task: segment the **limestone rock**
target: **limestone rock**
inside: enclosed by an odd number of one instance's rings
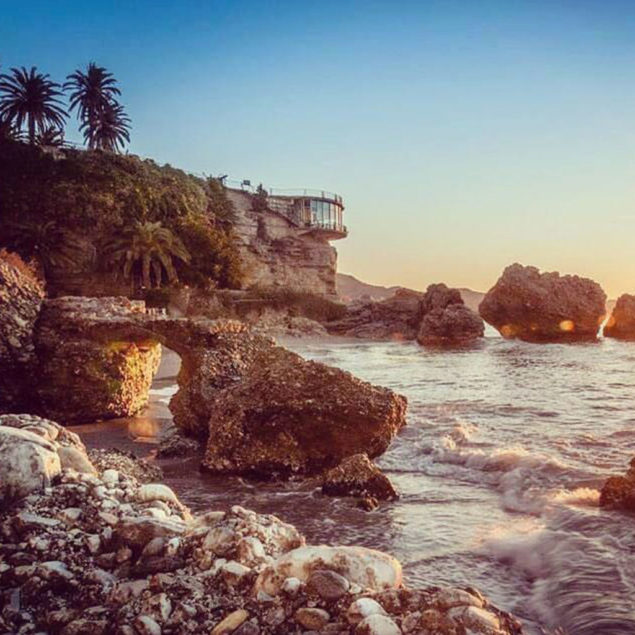
[[[601,490],[599,502],[600,506],[610,509],[618,509],[631,512],[635,511],[635,458],[630,461],[630,467],[627,471],[625,476],[617,476],[611,477],[606,481]]]
[[[635,340],[635,295],[624,294],[619,297],[603,331],[604,336],[618,339],[629,340]]]
[[[346,316],[339,320],[327,323],[326,327],[329,333],[342,336],[381,340],[385,339],[402,340],[412,340],[416,338],[420,316],[420,305],[423,294],[406,289],[400,289],[392,296],[381,301],[367,300],[360,300],[350,305]]]
[[[605,314],[606,295],[598,284],[589,279],[570,275],[561,276],[558,272],[542,273],[534,267],[515,264],[506,268],[494,287],[489,290],[479,307],[479,312],[482,318],[500,331],[504,337],[520,339],[533,342],[561,342],[585,340],[594,340]]]
[[[484,324],[482,319],[465,305],[458,289],[448,288],[444,283],[430,285],[421,301],[421,320],[417,336],[418,342],[423,345],[431,346],[464,345],[472,343],[484,336]]]
[[[357,379],[347,372],[312,361],[307,361],[286,349],[259,344],[259,350],[241,378],[223,389],[207,395],[205,407],[209,423],[209,436],[206,453],[202,464],[205,469],[218,473],[242,473],[268,477],[272,474],[311,474],[333,466],[347,456],[362,452],[374,457],[384,452],[405,421],[406,399],[385,388],[376,387]]]
[[[32,410],[36,404],[33,376],[36,365],[34,350],[33,333],[44,293],[43,287],[36,277],[17,255],[0,251],[0,412],[21,412]]]
[[[86,298],[62,297],[44,301],[35,337],[40,371],[38,392],[44,412],[50,417],[66,422],[84,422],[105,418],[130,416],[139,412],[147,403],[150,384],[160,362],[161,348],[158,342],[151,338],[130,340],[116,337],[103,341],[93,335],[94,320],[116,320],[127,317],[133,318],[140,308],[125,298]]]
[[[341,464],[327,472],[323,477],[322,490],[324,494],[335,496],[346,496],[373,497],[380,500],[392,500],[398,498],[398,494],[387,476],[373,464],[365,454],[357,454],[344,459]]]
[[[281,590],[286,578],[295,577],[303,581],[307,581],[314,570],[331,569],[352,583],[374,590],[381,590],[400,586],[402,579],[401,565],[397,560],[381,552],[361,547],[333,547],[322,545],[301,547],[293,550],[281,556],[261,573],[256,583],[256,590],[261,589],[271,595],[277,595]]]

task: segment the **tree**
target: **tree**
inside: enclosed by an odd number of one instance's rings
[[[55,221],[40,222],[36,220],[23,222],[8,222],[2,238],[2,246],[18,253],[23,258],[27,260],[36,259],[41,265],[44,273],[47,278],[53,270],[62,268],[68,270],[74,269],[82,257],[82,251],[79,245],[80,241],[75,234],[57,225]]]
[[[60,85],[50,80],[49,76],[36,71],[36,67],[32,67],[29,72],[24,66],[20,69],[12,68],[10,73],[0,75],[0,118],[7,120],[17,131],[21,131],[26,124],[29,143],[35,144],[37,132],[43,133],[47,127],[52,126],[63,128],[65,120],[68,115],[62,106],[59,98],[62,94]]]
[[[80,129],[89,148],[105,150],[115,152],[129,140],[129,127],[130,121],[122,105],[118,102],[117,98],[121,93],[113,74],[92,62],[87,67],[86,72],[78,70],[68,76],[63,88],[71,91],[70,98],[70,110],[76,111],[80,124]]]
[[[141,268],[141,280],[144,287],[151,288],[153,276],[156,287],[160,287],[163,282],[164,271],[170,284],[177,282],[178,278],[173,260],[178,259],[184,262],[189,262],[190,256],[181,240],[159,222],[142,222],[138,221],[132,225],[124,227],[120,234],[112,238],[105,246],[105,260],[107,264],[115,264],[121,266],[124,278],[128,279],[134,276],[135,270]]]
[[[16,140],[17,136],[14,126],[8,118],[0,118],[0,142],[5,141],[12,140]]]
[[[129,127],[130,120],[127,116],[122,106],[118,104],[110,103],[99,114],[96,120],[92,122],[86,121],[80,126],[85,140],[90,148],[99,149],[114,152],[119,151],[119,146],[123,147],[125,143],[130,141],[129,132]]]
[[[39,146],[59,147],[63,145],[64,141],[64,130],[54,126],[50,126],[36,136],[36,141]]]

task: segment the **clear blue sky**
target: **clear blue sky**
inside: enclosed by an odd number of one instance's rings
[[[340,269],[372,282],[422,287],[435,280],[484,290],[493,283],[504,266],[514,261],[592,276],[612,295],[635,288],[635,2],[569,1],[358,2],[297,0],[293,2],[190,1],[70,2],[0,2],[0,62],[3,68],[35,65],[60,82],[68,72],[93,60],[115,72],[134,126],[130,151],[197,172],[226,173],[274,187],[320,187],[343,194],[350,237],[335,244],[340,254]],[[71,128],[69,138],[80,138]]]

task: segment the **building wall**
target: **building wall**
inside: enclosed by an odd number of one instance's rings
[[[239,240],[239,247],[246,271],[246,286],[281,287],[331,296],[336,294],[335,281],[337,252],[326,239],[312,233],[307,233],[280,214],[273,212],[255,212],[251,210],[252,199],[248,193],[237,190],[227,189],[227,195],[234,204],[237,213],[236,230]]]

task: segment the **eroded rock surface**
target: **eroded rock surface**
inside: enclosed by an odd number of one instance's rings
[[[330,470],[323,476],[322,493],[333,496],[345,496],[370,497],[380,500],[392,500],[398,498],[397,492],[387,476],[375,465],[369,459],[366,454],[357,454],[344,459],[341,464]]]
[[[468,632],[486,635],[518,635],[522,628],[514,617],[495,608],[476,591],[451,588],[404,589],[399,562],[385,554],[364,548],[308,546],[296,529],[273,516],[258,514],[235,505],[229,512],[210,512],[194,517],[169,488],[159,483],[143,485],[123,471],[108,468],[98,475],[63,467],[44,489],[0,508],[0,631],[10,633],[108,634],[223,633],[275,635],[298,634],[316,626],[337,633],[431,632],[447,635]],[[16,430],[36,429],[63,440],[68,431],[47,421],[22,418]]]
[[[635,295],[624,294],[619,297],[603,331],[604,336],[618,339],[629,340],[635,340]]]
[[[458,289],[449,288],[443,283],[430,285],[422,299],[420,309],[421,320],[417,336],[418,342],[423,345],[440,346],[469,344],[484,336],[484,324],[482,318],[465,305]]]
[[[262,476],[315,473],[337,465],[344,457],[363,452],[372,458],[384,452],[405,421],[406,399],[388,389],[371,385],[342,370],[304,359],[292,352],[261,340],[255,340],[256,348],[245,357],[249,362],[240,379],[206,395],[205,406],[209,428],[209,436],[203,467],[217,473],[242,473]]]
[[[630,467],[624,476],[619,476],[611,477],[606,481],[601,490],[599,503],[601,507],[612,509],[619,509],[624,511],[635,512],[635,458],[631,460]]]
[[[325,325],[329,333],[336,335],[369,339],[378,339],[411,340],[416,338],[420,319],[420,305],[423,294],[405,289],[399,289],[394,295],[386,299],[378,301],[370,300],[360,300],[349,306],[347,315],[340,320],[330,322]]]
[[[22,411],[35,404],[36,398],[33,376],[36,365],[34,352],[33,333],[44,293],[43,287],[35,276],[17,256],[0,251],[0,412],[17,412]]]
[[[561,275],[556,272],[542,273],[535,267],[514,264],[506,268],[494,287],[489,290],[479,307],[481,317],[500,331],[504,337],[536,342],[594,340],[605,314],[606,295],[597,283],[589,279],[571,275]]]

